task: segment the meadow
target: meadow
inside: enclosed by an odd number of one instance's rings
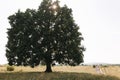
[[[46,66],[38,66],[34,68],[28,67],[24,67],[22,66],[18,67],[14,66],[14,69],[16,70],[12,71],[7,71],[6,68],[8,66],[1,66],[0,69],[0,80],[120,80],[120,66],[113,66],[101,67],[102,72],[101,74],[96,72],[95,68],[92,67],[94,66],[77,66],[73,67],[69,66],[54,66],[52,67],[53,73],[44,73],[45,67]]]

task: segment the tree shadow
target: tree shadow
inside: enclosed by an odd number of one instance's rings
[[[39,72],[9,72],[5,73],[0,73],[0,80],[120,80],[119,78],[113,76],[101,75],[97,75],[86,73],[76,73],[70,72],[72,73],[68,72],[55,72],[51,73]]]

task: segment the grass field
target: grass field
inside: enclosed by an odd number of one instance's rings
[[[103,73],[105,74],[98,74],[95,69],[96,68],[94,68],[91,66],[78,66],[74,67],[66,66],[56,66],[52,67],[53,73],[44,73],[43,71],[45,70],[45,66],[39,66],[34,68],[26,67],[15,67],[15,70],[11,72],[10,72],[6,70],[6,66],[1,66],[0,69],[0,80],[120,80],[120,66],[113,66],[105,67],[101,68]]]

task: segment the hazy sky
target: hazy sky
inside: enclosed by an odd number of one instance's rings
[[[80,26],[80,30],[82,33],[84,38],[84,42],[83,43],[87,50],[84,53],[84,61],[85,63],[94,62],[114,63],[119,63],[120,65],[120,0],[60,0],[60,1],[62,5],[65,4],[70,8],[72,8],[73,12],[74,19],[79,26]],[[40,4],[41,0],[1,0],[0,3],[0,64],[8,63],[7,62],[7,60],[5,56],[5,46],[7,43],[7,33],[6,35],[7,30],[6,29],[10,27],[7,17],[13,14],[18,11],[19,8],[21,11],[25,11],[27,8],[36,9],[37,9]]]

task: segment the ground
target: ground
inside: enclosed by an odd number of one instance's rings
[[[120,73],[120,66],[109,66],[105,67],[107,66],[101,67],[100,68],[102,71],[102,73],[99,73],[95,70],[97,69],[92,67],[94,66],[77,66],[73,67],[69,66],[53,66],[52,68],[53,72],[60,72],[67,73],[65,72],[69,73],[73,72],[71,73],[82,73],[82,74],[86,73],[96,75],[104,75],[108,76],[106,75],[110,76],[114,76],[120,78],[120,75],[119,77]],[[6,67],[8,66],[0,66],[0,74],[12,73],[17,72],[15,73],[20,72],[28,72],[32,73],[30,72],[35,73],[33,72],[37,73],[40,72],[44,72],[45,70],[45,66],[38,66],[34,68],[28,67],[18,66],[20,67],[13,67],[16,69],[12,72],[10,72],[6,70]]]

